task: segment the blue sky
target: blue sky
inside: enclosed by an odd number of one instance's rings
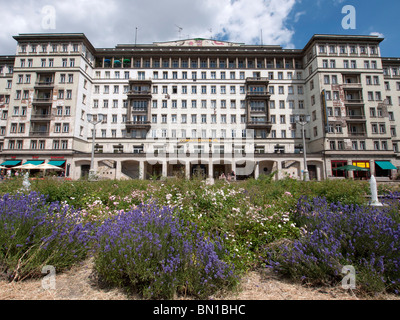
[[[302,48],[315,33],[328,34],[367,35],[377,33],[383,35],[385,39],[381,44],[382,55],[388,57],[400,57],[400,21],[399,17],[400,9],[400,1],[396,0],[370,0],[348,1],[331,0],[327,1],[323,0],[318,1],[312,0],[303,0],[296,3],[293,8],[288,21],[288,25],[295,31],[292,41],[296,48]],[[356,11],[356,30],[346,30],[342,28],[342,19],[347,15],[342,13],[342,8],[346,5],[352,5]]]
[[[1,17],[0,22],[0,55],[15,55],[16,44],[12,36],[22,33],[62,32],[72,32],[85,33],[94,46],[112,48],[118,44],[133,43],[135,39],[135,31],[138,27],[138,43],[148,43],[177,40],[181,38],[206,38],[221,39],[249,44],[260,44],[261,29],[263,37],[263,44],[280,45],[285,48],[303,48],[314,34],[357,34],[361,35],[380,34],[386,38],[381,45],[383,57],[400,57],[400,23],[397,17],[400,11],[400,1],[396,0],[225,0],[53,0],[0,0]],[[356,30],[346,30],[342,28],[342,19],[346,16],[341,12],[344,5],[353,5],[356,11]],[[49,21],[49,13],[54,22],[55,28],[45,29],[43,22]],[[53,8],[53,12],[44,10],[49,5]]]

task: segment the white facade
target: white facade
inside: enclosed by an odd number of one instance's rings
[[[119,45],[115,48],[95,49],[83,34],[27,34],[14,37],[18,42],[16,56],[0,57],[0,95],[6,102],[1,110],[0,161],[55,161],[65,169],[68,177],[78,179],[88,172],[91,162],[93,124],[88,123],[87,114],[106,116],[96,129],[94,169],[104,178],[148,178],[156,175],[165,176],[182,175],[188,177],[199,172],[211,178],[234,171],[239,179],[277,172],[278,179],[288,175],[301,179],[304,168],[301,125],[296,124],[295,116],[311,115],[311,121],[305,126],[308,170],[311,178],[320,180],[343,174],[332,169],[345,164],[355,164],[370,169],[370,173],[356,173],[361,178],[373,174],[384,177],[394,177],[395,170],[380,170],[376,161],[383,161],[398,166],[399,140],[396,129],[400,114],[396,107],[400,102],[400,59],[381,58],[379,44],[383,39],[371,36],[333,36],[315,35],[303,49],[285,50],[278,46],[256,46],[199,39],[141,45]],[[321,98],[324,91],[326,104]]]

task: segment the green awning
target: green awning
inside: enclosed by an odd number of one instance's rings
[[[397,170],[397,168],[389,161],[375,161],[375,162],[381,169],[386,170]]]
[[[17,161],[13,160],[15,161],[7,161],[1,164],[1,166],[16,166],[21,163],[21,161]]]
[[[35,160],[30,160],[26,162],[23,164],[28,164],[39,165],[43,163],[45,161]]]
[[[48,164],[56,166],[61,166],[66,162],[64,161],[49,161]]]

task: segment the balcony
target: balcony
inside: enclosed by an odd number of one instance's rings
[[[247,128],[250,129],[269,129],[273,126],[272,125],[270,122],[266,121],[248,121],[247,124]]]
[[[141,129],[150,130],[151,126],[150,122],[148,121],[127,121],[126,123],[126,127],[128,130],[131,129]]]
[[[348,134],[349,137],[365,137],[367,136],[367,132],[365,131],[349,131]]]
[[[53,100],[51,97],[43,96],[45,97],[34,97],[33,102],[33,104],[38,105],[45,105],[52,104]]]
[[[132,113],[137,114],[138,114],[142,113],[147,114],[148,110],[148,108],[146,107],[132,107],[131,110]]]
[[[366,119],[365,115],[353,115],[349,114],[347,115],[346,116],[346,121],[351,122],[365,122],[366,120]]]
[[[364,100],[359,98],[354,98],[350,99],[346,98],[344,101],[345,104],[350,105],[357,105],[364,104]]]
[[[131,90],[127,92],[128,97],[136,97],[147,98],[151,98],[152,96],[152,94],[150,90]]]
[[[31,115],[31,120],[37,120],[50,121],[55,117],[50,113],[36,113]]]
[[[362,89],[362,84],[360,83],[353,82],[351,83],[344,83],[343,85],[343,89]]]
[[[246,83],[250,84],[251,83],[255,84],[266,83],[268,84],[269,83],[269,79],[266,77],[249,77],[247,78],[246,79]]]
[[[270,93],[265,89],[266,90],[256,91],[252,90],[248,90],[246,94],[246,99],[255,99],[259,98],[268,99],[270,98]]]
[[[48,89],[52,89],[54,86],[54,81],[52,80],[44,80],[42,81],[37,81],[35,84],[35,88],[41,89],[43,88]]]
[[[263,114],[265,115],[267,111],[266,108],[250,108],[250,113],[253,114]]]
[[[49,130],[32,130],[34,131],[30,131],[30,136],[39,136],[43,137],[44,136],[48,136],[49,134]]]

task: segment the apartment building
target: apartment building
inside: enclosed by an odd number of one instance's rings
[[[13,38],[17,41],[16,55],[0,57],[0,165],[11,167],[28,162],[38,163],[49,162],[65,169],[65,174],[74,180],[87,175],[91,166],[101,177],[113,179],[145,179],[156,176],[191,176],[199,174],[212,178],[235,171],[238,180],[276,172],[278,179],[288,175],[301,179],[304,172],[304,148],[307,156],[307,169],[311,178],[320,180],[343,176],[346,172],[334,170],[342,165],[353,164],[369,170],[347,174],[359,178],[364,178],[371,174],[381,177],[393,177],[400,166],[398,126],[400,119],[400,58],[381,58],[380,46],[383,39],[371,36],[314,35],[303,49],[283,49],[279,46],[253,45],[203,39],[192,39],[141,45],[121,44],[113,48],[94,48],[84,34],[21,34]],[[310,116],[309,122],[304,125],[306,148],[303,147],[302,125],[297,120]],[[88,122],[88,116],[99,123]]]

